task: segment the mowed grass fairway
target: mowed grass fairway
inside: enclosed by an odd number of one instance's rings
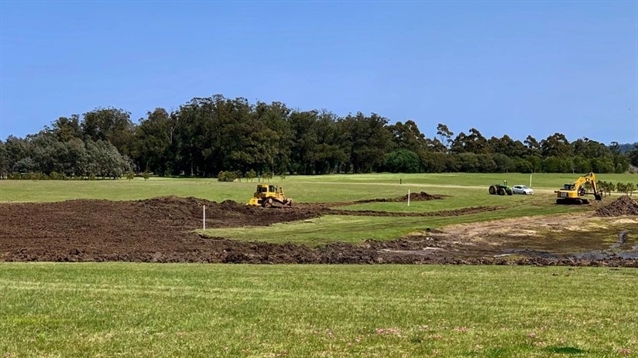
[[[0,264],[0,293],[3,313],[0,317],[0,349],[6,357],[41,356],[129,356],[162,357],[166,356],[319,357],[363,356],[368,357],[398,357],[421,356],[541,357],[574,354],[596,357],[622,356],[638,352],[638,271],[629,269],[550,267],[543,268],[491,266],[324,266],[306,265],[288,266],[148,264],[105,263],[85,264],[21,264]]]
[[[138,356],[265,357],[397,357],[426,356],[517,357],[578,356],[609,357],[638,355],[638,270],[597,267],[450,266],[426,265],[267,265],[90,263],[0,263],[0,357]],[[535,196],[489,196],[487,186],[507,180],[509,185],[529,184],[529,174],[376,174],[362,175],[298,176],[270,180],[284,186],[285,192],[297,202],[322,203],[398,197],[410,192],[450,195],[442,200],[405,203],[371,203],[342,206],[338,209],[411,212],[430,212],[480,206],[499,206],[500,210],[451,217],[386,217],[329,215],[305,221],[252,228],[207,229],[206,234],[236,239],[321,245],[330,242],[359,242],[367,239],[390,240],[427,228],[497,219],[585,211],[593,208],[554,205],[554,191],[580,175],[533,174]],[[220,183],[213,179],[138,179],[133,180],[65,181],[0,181],[0,202],[44,202],[79,199],[137,200],[170,195],[247,202],[258,182]],[[637,175],[600,174],[598,180],[638,183]],[[603,198],[608,203],[620,194]]]
[[[274,177],[270,182],[284,186],[286,194],[301,202],[328,202],[364,199],[405,195],[408,189],[414,191],[465,193],[476,190],[486,193],[490,184],[498,184],[507,179],[509,185],[523,184],[529,186],[530,174],[509,173],[487,174],[447,173],[445,174],[371,174],[304,176]],[[254,190],[257,180],[228,183],[221,183],[214,179],[165,178],[153,177],[146,181],[140,178],[132,180],[56,181],[0,180],[0,202],[19,201],[32,201],[39,202],[75,199],[95,199],[126,200],[143,199],[165,195],[192,196],[219,201],[228,199],[243,202],[248,200]],[[564,183],[574,182],[581,174],[532,174],[532,186],[535,190],[546,194],[561,188]],[[638,183],[638,174],[598,174],[597,178],[604,181]],[[481,195],[482,200],[488,197]],[[471,205],[478,203],[466,202]]]

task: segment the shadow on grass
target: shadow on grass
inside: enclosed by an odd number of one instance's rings
[[[578,348],[565,346],[563,347],[548,347],[547,346],[546,351],[553,353],[564,354],[580,354],[585,353],[587,352],[583,350]]]
[[[506,347],[502,347],[491,349],[485,352],[483,356],[492,358],[503,357],[508,357],[517,356],[521,355],[524,351],[534,350],[534,348],[530,346],[524,345],[518,345],[520,346]],[[578,355],[588,353],[581,349],[573,347],[565,346],[556,346],[552,347],[547,347],[543,350],[551,354],[563,354],[572,355],[570,354]]]

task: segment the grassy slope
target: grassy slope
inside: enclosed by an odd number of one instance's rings
[[[638,271],[628,269],[612,270],[605,268],[564,268],[436,266],[271,266],[116,264],[0,264],[0,294],[3,310],[0,321],[0,354],[5,357],[22,356],[232,356],[267,357],[280,355],[300,357],[339,356],[393,357],[412,356],[483,356],[488,357],[549,356],[553,353],[584,353],[593,357],[620,356],[619,352],[638,352],[636,308],[638,304]]]

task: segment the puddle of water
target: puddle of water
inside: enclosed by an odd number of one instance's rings
[[[582,226],[588,230],[579,230],[577,226],[566,225],[562,227],[554,227],[554,230],[539,230],[538,235],[530,235],[526,237],[522,235],[504,235],[500,237],[499,245],[501,249],[493,256],[503,256],[516,255],[539,258],[554,259],[562,259],[567,258],[591,260],[620,259],[638,259],[638,222],[631,220],[618,220],[614,223],[610,223],[606,226],[585,222]]]

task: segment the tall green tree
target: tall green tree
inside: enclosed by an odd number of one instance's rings
[[[6,148],[4,143],[0,138],[0,179],[4,179],[8,174],[9,172],[8,168],[8,164]]]
[[[573,149],[570,142],[567,139],[564,134],[559,133],[555,133],[540,141],[540,147],[543,157],[570,157],[573,153]]]
[[[388,171],[394,173],[417,173],[421,171],[421,165],[419,156],[414,152],[408,149],[402,148],[386,154],[385,158],[385,162],[383,168]]]
[[[428,143],[424,134],[419,129],[416,123],[412,120],[409,120],[404,123],[400,122],[389,126],[388,128],[392,134],[392,140],[395,149],[405,149],[413,152],[417,152],[421,150],[426,150],[428,147]]]
[[[141,120],[136,130],[134,157],[139,171],[143,171],[148,170],[162,176],[172,173],[175,156],[174,135],[177,125],[175,117],[171,117],[169,113],[163,108],[157,108],[153,111],[147,113],[147,117]]]
[[[290,115],[289,122],[293,134],[293,141],[291,153],[292,166],[295,171],[302,174],[313,174],[318,153],[319,140],[317,131],[318,129],[318,111],[307,111],[299,112],[295,111]]]
[[[23,160],[27,161],[28,165],[20,165],[20,169],[24,172],[25,168],[30,168],[27,170],[32,170],[33,165],[30,163],[34,163],[32,162],[29,144],[26,139],[19,138],[10,134],[5,141],[6,161],[7,170],[13,172],[22,172],[16,167],[17,163]]]
[[[82,131],[82,127],[79,115],[75,114],[69,117],[60,117],[52,123],[52,128],[44,128],[53,134],[60,141],[65,142],[69,141],[73,139],[82,139],[83,135]]]
[[[100,140],[109,142],[122,154],[130,155],[133,147],[134,126],[130,118],[130,112],[119,109],[110,107],[106,108],[99,108],[83,114],[83,119],[81,126],[83,134],[94,141]]]
[[[448,148],[450,147],[453,141],[453,139],[454,133],[449,129],[447,125],[438,122],[436,130],[436,134],[440,143],[444,145],[447,149]]]
[[[451,151],[458,154],[463,153],[486,154],[490,153],[491,151],[488,141],[480,132],[477,128],[471,128],[467,135],[463,132],[459,133],[453,141],[451,145]]]
[[[316,126],[317,145],[314,159],[315,161],[315,174],[324,174],[339,171],[341,164],[346,162],[348,158],[342,145],[342,140],[337,123],[339,117],[333,113],[323,109],[318,115]]]
[[[636,144],[635,144],[633,149],[632,150],[628,152],[628,157],[631,165],[638,167],[638,143]]]
[[[353,173],[359,173],[372,172],[378,168],[384,163],[385,155],[392,145],[392,134],[387,126],[388,119],[380,116],[374,113],[370,116],[366,116],[359,111],[355,116],[348,115],[341,121],[344,138],[344,141],[349,155]]]
[[[541,149],[541,145],[533,136],[529,135],[528,135],[524,141],[523,143],[524,143],[527,149],[527,155],[531,156],[540,157],[542,153]]]

